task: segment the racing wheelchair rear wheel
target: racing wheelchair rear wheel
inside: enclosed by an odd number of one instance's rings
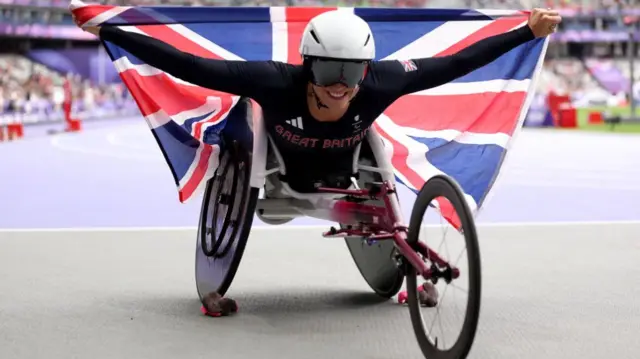
[[[240,263],[249,235],[258,198],[259,189],[250,187],[251,155],[235,141],[226,147],[221,157],[215,176],[208,181],[204,195],[199,222],[196,255],[196,285],[200,299],[212,292],[224,295],[230,286]]]
[[[398,266],[395,256],[398,252],[393,241],[389,240],[385,240],[370,244],[362,237],[352,236],[347,236],[345,241],[352,257],[363,278],[374,292],[378,295],[385,298],[390,298],[396,295],[400,290],[404,281],[404,275],[403,268]],[[364,141],[361,150],[361,157],[358,163],[372,166],[378,166],[367,142],[368,141]],[[382,182],[382,178],[378,173],[361,171],[358,181],[358,187],[365,188],[366,183],[378,182]],[[384,207],[384,200],[367,200],[364,204]],[[345,227],[342,223],[340,226]]]
[[[415,248],[421,231],[428,231],[423,225],[423,218],[432,201],[437,200],[441,203],[448,201],[454,209],[460,224],[460,230],[450,229],[457,235],[464,237],[460,242],[464,243],[467,256],[467,262],[460,261],[463,252],[449,250],[451,245],[441,242],[439,247],[427,244],[432,249],[441,257],[452,257],[444,259],[450,265],[460,270],[458,278],[452,279],[450,268],[435,268],[435,261],[425,258],[432,271],[443,274],[429,280],[426,284],[435,286],[438,282],[447,285],[443,293],[439,294],[437,308],[426,308],[426,312],[438,315],[439,324],[435,319],[429,323],[424,322],[416,271],[414,267],[408,264],[406,270],[408,302],[413,329],[422,352],[427,359],[457,359],[466,358],[473,344],[478,324],[481,298],[481,259],[474,220],[470,209],[458,184],[451,178],[444,176],[435,176],[424,184],[413,207],[408,234],[408,243]],[[457,310],[456,295],[460,296],[467,292],[466,308],[462,322],[462,327],[456,340],[444,335],[445,327],[449,328],[454,320],[441,320],[440,315],[448,308],[440,302],[448,295],[454,299],[451,309]],[[464,276],[468,278],[468,289],[461,288],[458,280]],[[432,335],[432,329],[438,329],[438,324],[442,332],[442,337]],[[425,237],[434,237],[429,234]]]

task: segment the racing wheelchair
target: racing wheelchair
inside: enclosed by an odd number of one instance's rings
[[[377,295],[390,298],[399,293],[406,277],[407,292],[404,299],[408,305],[413,329],[422,352],[426,358],[443,359],[465,358],[470,350],[475,336],[479,317],[481,290],[481,265],[476,230],[472,214],[457,183],[447,176],[439,175],[428,180],[420,190],[412,210],[409,226],[403,224],[391,160],[385,152],[382,138],[372,126],[366,138],[354,152],[353,165],[357,177],[347,189],[320,187],[314,193],[301,193],[294,190],[283,180],[286,168],[278,150],[265,130],[258,107],[247,99],[241,99],[231,112],[220,138],[221,142],[220,162],[214,177],[208,181],[203,198],[199,223],[196,253],[196,285],[201,302],[208,293],[216,292],[223,296],[230,287],[243,255],[255,215],[267,224],[281,225],[303,215],[336,222],[337,226],[323,233],[323,237],[344,237],[352,257],[363,278]],[[459,219],[457,233],[462,235],[468,257],[466,270],[469,280],[465,315],[459,337],[447,350],[439,347],[438,338],[432,339],[421,316],[422,302],[418,299],[424,287],[419,285],[418,276],[433,284],[443,281],[448,284],[456,281],[462,273],[460,267],[450,263],[419,238],[421,230],[425,232],[422,221],[428,208],[438,207],[430,203],[437,199],[448,201]],[[260,189],[264,189],[264,194],[260,198]],[[433,311],[440,308],[428,308]]]

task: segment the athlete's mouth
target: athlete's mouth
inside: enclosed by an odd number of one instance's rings
[[[341,92],[327,91],[327,92],[332,99],[336,99],[337,100],[342,99],[347,96],[347,92]]]

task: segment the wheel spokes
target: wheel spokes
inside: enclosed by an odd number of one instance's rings
[[[410,232],[416,233],[420,238],[417,246],[430,270],[422,275],[426,281],[422,286],[415,269],[411,268],[407,281],[408,285],[421,286],[426,293],[422,293],[409,287],[409,304],[416,337],[424,355],[430,357],[437,353],[437,357],[444,359],[465,358],[470,349],[475,337],[480,304],[479,277],[480,266],[476,232],[472,215],[462,192],[454,181],[444,176],[436,176],[427,182],[418,195],[413,211]],[[447,205],[444,214],[429,209],[440,209],[441,204]],[[435,204],[430,203],[437,199]]]

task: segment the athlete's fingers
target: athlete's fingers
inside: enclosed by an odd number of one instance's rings
[[[559,16],[545,15],[542,19],[546,21],[555,24],[559,24],[562,20],[563,19]]]
[[[537,8],[532,12],[531,19],[533,22],[537,21],[541,18],[542,14],[542,9],[538,8]]]

